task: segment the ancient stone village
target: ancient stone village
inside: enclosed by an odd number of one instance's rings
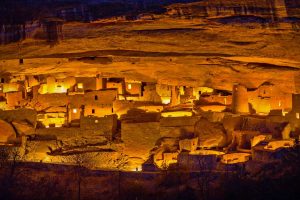
[[[57,77],[49,75],[21,76],[15,76],[8,74],[1,74],[1,143],[19,147],[26,161],[55,163],[66,162],[65,156],[75,154],[92,154],[98,162],[93,167],[100,168],[122,169],[135,171],[163,169],[177,165],[181,167],[197,168],[197,159],[211,159],[212,165],[216,168],[219,163],[225,164],[246,163],[250,160],[254,161],[267,162],[279,161],[287,148],[292,148],[299,139],[298,130],[300,123],[300,95],[286,93],[270,82],[265,82],[257,88],[248,88],[236,82],[232,87],[232,91],[223,91],[205,87],[194,87],[156,82],[143,82],[122,77],[108,77],[98,74],[93,77]]]

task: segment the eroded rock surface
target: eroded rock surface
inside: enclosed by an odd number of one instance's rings
[[[206,119],[205,118],[201,118],[195,125],[195,137],[196,135],[199,139],[199,146],[202,147],[223,147],[226,143],[226,133],[224,128],[222,124],[220,123],[214,123],[210,122]]]
[[[239,82],[249,88],[255,88],[267,81],[271,82],[287,92],[294,92],[295,77],[299,72],[300,59],[299,46],[300,34],[289,26],[263,27],[257,22],[241,24],[237,22],[229,24],[225,24],[202,18],[188,19],[169,18],[162,15],[153,21],[142,21],[122,23],[116,22],[112,25],[104,21],[98,21],[90,24],[76,23],[65,23],[63,30],[64,40],[52,47],[39,40],[33,39],[27,39],[22,42],[20,52],[18,44],[14,43],[0,47],[0,68],[16,74],[47,74],[51,73],[63,76],[70,75],[89,76],[100,73],[109,76],[124,77],[144,81],[156,81],[176,85],[206,86],[218,89],[231,90],[233,83]],[[22,56],[24,63],[19,66],[19,52]],[[107,58],[109,62],[99,62],[100,58]],[[87,58],[91,58],[87,63]]]
[[[12,142],[16,139],[16,133],[11,124],[8,123],[2,120],[0,120],[0,143],[4,143],[4,144]]]

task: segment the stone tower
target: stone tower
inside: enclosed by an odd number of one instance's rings
[[[234,84],[233,86],[232,103],[232,112],[235,113],[247,113],[249,112],[248,99],[247,88],[242,85],[238,84]]]

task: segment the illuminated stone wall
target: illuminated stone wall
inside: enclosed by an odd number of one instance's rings
[[[273,110],[281,110],[286,111],[291,109],[292,107],[292,94],[282,92],[276,87],[272,84],[268,83],[263,83],[257,90],[248,92],[250,108],[250,112],[260,114],[268,114]]]
[[[39,92],[40,94],[55,93],[67,93],[67,92],[70,88],[76,84],[76,81],[74,77],[69,77],[62,79],[57,79],[54,77],[47,77],[46,81],[46,85],[45,83],[40,89]]]
[[[232,112],[235,113],[247,113],[249,112],[248,103],[248,97],[247,88],[244,86],[239,84],[235,84],[234,86],[233,84],[232,104]]]
[[[0,119],[2,119],[9,122],[14,121],[27,121],[31,124],[35,126],[37,117],[37,113],[35,110],[31,109],[17,109],[15,110],[5,110],[7,111],[0,110]]]
[[[93,77],[76,77],[76,82],[78,83],[82,83],[82,86],[83,90],[97,90],[106,88],[104,86],[101,78]]]
[[[20,106],[21,104],[22,99],[23,101],[23,95],[22,91],[17,91],[19,92],[12,92],[6,93],[7,105],[9,108],[13,109],[17,106]]]
[[[67,94],[61,93],[63,94],[39,94],[37,98],[37,101],[39,105],[36,105],[36,109],[43,108],[45,108],[53,106],[62,106],[67,105],[69,97],[68,98]]]
[[[231,95],[229,96],[213,95],[208,95],[210,96],[205,96],[199,97],[199,101],[204,103],[216,103],[226,105],[231,105],[232,101],[232,97]]]
[[[223,125],[226,131],[229,133],[233,131],[239,130],[246,131],[258,131],[262,133],[272,134],[273,139],[274,138],[281,138],[281,132],[286,125],[286,124],[285,120],[276,121],[272,121],[272,118],[268,118],[255,116],[233,116],[227,115],[223,120]]]
[[[126,92],[132,95],[136,95],[141,96],[142,85],[141,82],[134,82],[128,81],[125,83],[126,91]]]
[[[51,113],[39,114],[37,115],[38,127],[48,128],[51,127],[59,127],[66,126],[67,124],[67,117],[65,112],[59,112],[55,113]]]
[[[129,110],[134,109],[138,109],[143,110],[147,112],[159,112],[163,110],[163,106],[162,105],[158,105],[147,102],[134,101],[118,100],[116,101],[114,101],[113,105],[114,111],[119,117],[122,115],[126,114]]]
[[[110,136],[111,137],[117,130],[117,116],[115,115],[107,115],[109,116],[101,117],[96,117],[92,116],[86,117],[82,117],[80,120],[80,128],[83,130],[95,130],[103,132],[103,134],[106,134]]]
[[[65,106],[70,104],[72,108],[76,108],[78,109],[85,105],[84,116],[92,115],[101,117],[105,115],[113,114],[113,103],[117,97],[117,90],[100,90],[98,91],[91,91],[84,94],[70,95],[64,94],[66,93],[40,94],[38,95],[37,102],[38,102],[35,108],[39,110],[45,108],[55,106]]]
[[[2,91],[5,93],[10,92],[16,92],[20,90],[20,84],[16,83],[5,83],[2,85],[3,89]]]
[[[161,118],[160,123],[160,131],[161,137],[177,137],[193,135],[194,130],[194,126],[196,123],[200,118],[199,116],[195,116],[193,117],[180,117],[172,118],[174,117]]]
[[[124,153],[129,156],[132,157],[137,157],[141,158],[145,160],[149,157],[150,150],[154,148],[157,141],[161,136],[160,134],[159,127],[159,122],[146,122],[144,123],[122,123],[121,126],[121,138],[124,143]]]
[[[171,89],[172,87],[168,85],[162,84],[157,84],[156,86],[156,90],[159,96],[161,96],[162,99],[166,99],[169,98],[170,100],[171,96]]]
[[[156,85],[154,84],[147,84],[144,88],[143,97],[140,99],[143,101],[150,102],[161,103],[162,101],[160,96],[156,90]]]

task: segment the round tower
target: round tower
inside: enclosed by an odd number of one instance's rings
[[[247,113],[249,112],[248,99],[247,88],[242,85],[238,84],[234,84],[233,86],[232,101],[232,112],[235,113]]]

